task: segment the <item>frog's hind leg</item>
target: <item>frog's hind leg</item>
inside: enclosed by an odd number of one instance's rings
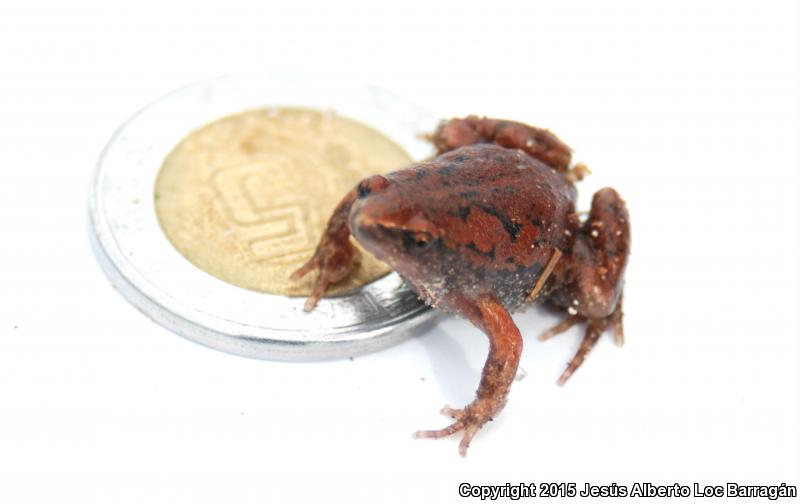
[[[579,322],[586,322],[586,332],[581,346],[557,382],[562,386],[581,365],[602,334],[609,328],[613,331],[615,343],[620,346],[624,343],[622,301],[624,277],[630,242],[628,215],[624,202],[613,189],[605,188],[594,194],[591,212],[576,237],[570,253],[565,255],[554,275],[561,287],[550,293],[548,302],[567,310],[569,317],[542,335],[540,339],[545,340],[563,332]]]
[[[509,148],[518,149],[563,173],[568,173],[571,160],[571,149],[550,131],[517,122],[474,116],[469,116],[464,118],[455,118],[441,123],[431,138],[439,154],[470,145],[481,143],[492,143]],[[589,170],[581,165],[572,175],[579,181]]]

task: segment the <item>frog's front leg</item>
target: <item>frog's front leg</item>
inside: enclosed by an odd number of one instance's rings
[[[312,257],[302,266],[293,273],[290,278],[296,281],[315,269],[319,269],[319,274],[316,280],[311,294],[307,299],[304,307],[305,311],[311,311],[316,305],[325,292],[328,286],[347,277],[355,267],[359,259],[359,252],[350,241],[350,231],[348,227],[348,219],[353,203],[357,200],[358,194],[357,189],[353,189],[343,198],[334,211]]]
[[[438,438],[448,436],[463,431],[464,433],[459,449],[460,455],[465,456],[471,440],[485,423],[492,420],[504,407],[509,391],[517,370],[522,349],[522,341],[520,333],[507,310],[492,295],[487,295],[474,302],[463,300],[456,304],[461,312],[475,325],[485,332],[490,340],[490,348],[488,357],[484,366],[480,383],[475,400],[462,409],[454,409],[446,406],[442,412],[456,420],[449,426],[439,430],[426,430],[415,433],[416,438]]]
[[[494,143],[503,147],[519,149],[563,173],[568,173],[571,159],[571,149],[550,131],[513,121],[467,116],[469,117],[452,119],[441,124],[431,138],[439,154],[462,147],[479,143]],[[581,168],[576,173],[576,178],[580,179],[588,170],[580,164]]]
[[[624,202],[613,188],[604,188],[594,195],[589,215],[576,237],[571,252],[567,258],[561,261],[554,274],[554,281],[561,286],[550,293],[549,302],[566,309],[569,314],[568,318],[540,336],[540,340],[545,340],[565,331],[577,323],[586,321],[586,329],[583,341],[576,354],[558,380],[558,385],[563,385],[581,365],[602,334],[608,329],[613,330],[615,342],[621,346],[624,341],[622,319],[622,296],[625,270],[630,246],[630,230],[628,213]]]
[[[358,263],[360,254],[350,241],[351,232],[347,223],[353,206],[358,199],[384,188],[390,183],[384,176],[376,175],[362,181],[345,196],[336,207],[327,224],[326,228],[312,257],[291,275],[291,280],[298,280],[316,268],[320,270],[312,292],[306,301],[304,309],[309,312],[315,307],[319,300],[324,294],[328,286],[344,279],[350,274]]]

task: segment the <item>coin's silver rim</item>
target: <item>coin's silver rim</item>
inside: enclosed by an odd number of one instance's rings
[[[195,267],[172,246],[158,224],[153,196],[155,180],[164,158],[190,131],[221,117],[249,109],[279,106],[293,106],[332,110],[379,130],[401,145],[415,160],[430,156],[430,146],[420,135],[432,131],[437,122],[431,115],[383,90],[346,81],[282,75],[245,78],[224,77],[187,86],[169,94],[138,112],[118,129],[101,154],[89,192],[90,239],[95,256],[114,287],[140,311],[165,328],[200,344],[236,355],[273,360],[313,360],[348,357],[381,349],[407,338],[433,319],[434,311],[420,302],[395,272],[389,274],[350,294],[322,299],[315,311],[303,312],[304,298],[259,293],[228,284]]]

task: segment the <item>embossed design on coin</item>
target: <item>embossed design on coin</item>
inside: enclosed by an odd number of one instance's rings
[[[281,205],[276,205],[266,197],[269,193],[270,178],[287,179],[288,171],[293,169],[292,162],[281,157],[273,159],[267,158],[221,170],[212,177],[214,188],[220,199],[225,214],[238,232],[238,236],[246,242],[246,251],[251,261],[277,265],[298,262],[298,256],[306,253],[315,246],[313,239],[314,233],[306,223],[318,220],[315,210],[306,197],[298,195],[294,201],[289,200]],[[269,173],[269,178],[265,177],[265,173]]]
[[[277,108],[250,111],[220,119],[193,132],[176,146],[166,159],[156,180],[155,201],[159,221],[170,242],[194,265],[229,283],[256,291],[289,295],[309,295],[312,279],[294,283],[287,278],[313,251],[323,231],[326,219],[338,202],[340,195],[366,176],[397,169],[413,161],[402,148],[378,132],[357,122],[330,112],[293,108]],[[344,292],[365,284],[388,272],[388,267],[363,252],[361,265],[354,277],[340,285],[333,292]]]

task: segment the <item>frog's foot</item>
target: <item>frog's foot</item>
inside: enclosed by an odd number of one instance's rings
[[[313,309],[324,294],[328,286],[344,279],[349,276],[358,263],[360,258],[358,250],[347,241],[337,243],[323,238],[313,256],[290,276],[291,280],[296,281],[315,269],[319,269],[319,274],[316,280],[311,294],[307,299],[304,305],[304,310],[309,312]]]
[[[622,321],[622,300],[625,269],[630,247],[630,231],[628,215],[625,203],[612,188],[604,188],[595,193],[589,215],[577,234],[566,258],[560,261],[553,275],[559,276],[563,286],[549,293],[549,300],[552,304],[566,309],[570,316],[541,336],[540,340],[546,340],[568,329],[579,322],[586,322],[586,333],[580,348],[557,382],[562,386],[580,366],[603,332],[610,328],[613,332],[616,345],[621,346],[624,341]]]
[[[576,324],[586,321],[586,331],[582,342],[577,352],[557,381],[559,386],[563,386],[566,382],[582,364],[603,333],[610,328],[613,332],[615,344],[621,347],[624,343],[624,337],[622,321],[622,303],[620,298],[615,310],[610,316],[603,318],[588,318],[577,315],[572,315],[538,337],[540,341],[544,341],[564,332]]]
[[[461,456],[466,456],[470,443],[475,435],[488,421],[492,421],[494,415],[502,409],[503,401],[498,402],[488,399],[477,399],[465,408],[457,409],[446,406],[442,408],[441,413],[456,420],[450,425],[440,430],[421,430],[414,433],[414,438],[440,438],[449,436],[464,431],[463,437],[459,445],[459,452]]]
[[[571,149],[555,135],[547,130],[512,121],[473,116],[463,118],[455,118],[441,123],[432,136],[432,141],[440,154],[465,146],[483,143],[493,143],[508,148],[519,149],[531,156],[545,163],[560,172],[564,173],[568,171],[571,159]]]

